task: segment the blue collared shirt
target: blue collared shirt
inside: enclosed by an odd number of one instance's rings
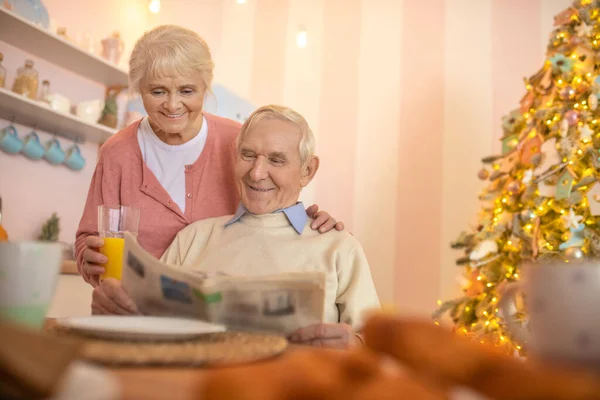
[[[282,209],[274,211],[273,213],[282,212],[285,214],[290,225],[294,228],[297,233],[301,235],[308,220],[308,216],[302,202],[297,202],[295,205]],[[240,202],[240,204],[235,214],[232,219],[225,223],[225,226],[228,226],[236,222],[245,214],[250,213]]]

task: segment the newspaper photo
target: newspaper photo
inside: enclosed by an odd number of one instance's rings
[[[126,233],[123,260],[122,284],[142,313],[148,315],[187,317],[224,325],[231,330],[260,331],[288,335],[300,328],[317,323],[322,323],[324,318],[325,274],[321,272],[307,272],[291,273],[263,276],[234,276],[221,273],[201,273],[201,266],[176,266],[163,263],[142,248],[133,235]]]

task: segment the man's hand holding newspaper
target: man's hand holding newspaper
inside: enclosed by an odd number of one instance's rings
[[[321,272],[311,272],[293,273],[264,276],[232,276],[220,273],[204,273],[198,270],[200,266],[174,266],[163,263],[147,252],[138,244],[134,236],[126,232],[125,240],[122,281],[123,286],[142,314],[194,318],[221,324],[233,329],[274,332],[289,335],[301,328],[314,324],[322,323],[324,318],[325,274]]]

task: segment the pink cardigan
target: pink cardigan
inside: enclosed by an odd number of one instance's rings
[[[76,234],[75,253],[79,271],[87,282],[89,277],[84,275],[81,268],[86,236],[97,235],[97,210],[99,205],[130,205],[141,208],[138,239],[141,245],[155,256],[160,257],[170,244],[178,232],[189,224],[198,220],[231,214],[235,212],[239,199],[234,181],[235,140],[241,128],[239,123],[209,114],[204,114],[208,127],[208,134],[205,146],[199,158],[191,165],[186,166],[186,187],[187,193],[185,213],[182,212],[144,162],[137,139],[137,131],[140,121],[135,122],[117,133],[102,146],[90,187],[82,217]]]

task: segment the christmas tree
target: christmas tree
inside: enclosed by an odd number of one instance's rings
[[[523,309],[518,303],[511,315],[502,315],[497,305],[507,284],[519,280],[522,266],[534,260],[558,259],[567,266],[576,259],[600,256],[600,110],[598,106],[600,95],[600,0],[576,0],[570,7],[555,17],[555,29],[551,34],[546,59],[541,69],[525,81],[525,94],[518,107],[503,118],[502,153],[482,159],[484,166],[478,173],[480,179],[489,181],[479,196],[482,206],[478,216],[478,226],[470,232],[463,232],[451,247],[462,250],[465,255],[456,261],[462,269],[462,297],[439,303],[435,318],[450,315],[457,332],[505,348],[508,352],[521,351],[523,344],[511,338],[505,326],[505,319],[527,320]]]

